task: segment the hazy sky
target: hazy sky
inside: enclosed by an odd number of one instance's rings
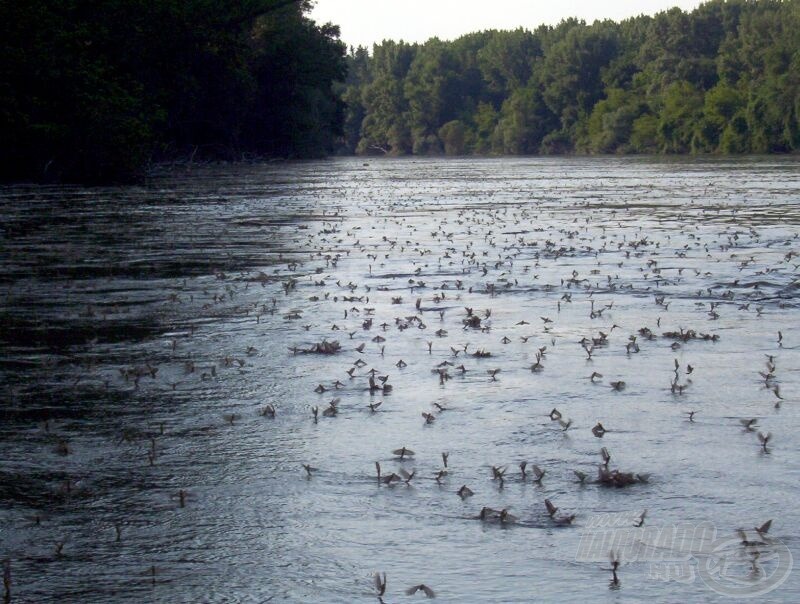
[[[456,38],[463,34],[486,29],[514,29],[518,27],[533,29],[542,24],[555,24],[564,18],[577,17],[589,21],[607,18],[618,20],[643,13],[651,14],[676,6],[685,10],[694,8],[701,4],[700,0],[438,0],[316,0],[316,6],[310,16],[319,23],[330,22],[340,25],[343,41],[350,45],[371,45],[384,39],[404,40],[408,42],[422,42],[434,36],[447,40]]]

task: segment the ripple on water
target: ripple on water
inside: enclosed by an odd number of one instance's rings
[[[0,558],[11,558],[14,596],[22,601],[349,602],[374,599],[372,572],[387,571],[389,601],[420,581],[434,587],[440,601],[517,602],[589,599],[723,601],[698,579],[689,583],[658,581],[648,563],[622,564],[622,589],[610,592],[604,564],[578,561],[582,536],[600,514],[648,512],[647,527],[712,521],[721,536],[775,517],[771,534],[795,549],[799,514],[792,504],[800,471],[795,461],[800,356],[797,330],[799,175],[793,158],[658,160],[650,158],[546,159],[356,160],[199,168],[193,175],[158,173],[145,186],[94,189],[20,186],[0,188],[2,214],[0,409]],[[593,485],[602,446],[611,453],[611,467],[651,474],[650,482],[621,490]],[[481,507],[508,508],[521,520],[511,527],[475,520]],[[546,514],[544,498],[578,516],[573,527],[556,529]],[[737,420],[750,416],[775,439],[768,455]],[[374,477],[377,460],[385,473],[416,470],[411,484],[383,485]],[[336,355],[290,354],[324,340],[341,342]],[[518,465],[522,460],[546,470],[540,485],[521,480]],[[394,387],[391,393],[369,392],[366,376],[372,367]],[[793,574],[773,597],[796,601],[800,583]],[[720,336],[718,342],[663,336],[687,329]],[[465,307],[473,308],[485,329],[464,328]],[[567,431],[547,416],[555,406],[573,422]],[[338,417],[311,417],[338,397]],[[450,451],[448,474],[436,482],[442,451]],[[417,454],[401,462],[391,451],[406,445]],[[588,354],[579,341],[609,335]],[[492,480],[491,466],[507,466],[505,481]],[[760,377],[769,356],[775,362],[774,378]],[[598,420],[609,430],[601,439],[589,432]],[[466,483],[475,493],[462,501],[455,491]],[[545,345],[541,371],[530,370]],[[682,394],[673,389],[676,359]],[[317,468],[308,479],[302,463]],[[572,470],[589,475],[581,485]],[[422,411],[437,417],[426,426]]]

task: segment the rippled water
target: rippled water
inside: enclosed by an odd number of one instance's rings
[[[740,556],[727,574],[765,586],[782,543],[798,556],[799,347],[800,171],[794,158],[752,158],[743,160],[555,159],[479,160],[340,160],[308,163],[210,167],[154,176],[145,187],[95,188],[20,186],[0,188],[1,363],[0,371],[0,558],[10,559],[12,602],[377,602],[372,573],[387,572],[386,603],[424,599],[403,594],[406,587],[425,582],[442,602],[619,601],[721,601],[728,598],[699,578],[694,558],[670,574],[662,558],[622,559],[619,585],[611,585],[605,549],[586,557],[586,536],[616,512],[627,532],[645,508],[647,521],[634,537],[657,552],[669,551],[657,528],[710,523],[719,539],[774,518],[767,545],[733,548]],[[651,477],[620,489],[596,484],[601,446],[611,453],[610,467]],[[800,601],[800,576],[795,570],[767,598]],[[381,484],[374,474],[377,460],[385,476],[401,467],[416,472],[410,484]],[[545,510],[544,498],[577,517],[570,527],[557,527]],[[476,520],[481,507],[509,508],[517,523]],[[525,460],[546,470],[541,483],[521,479],[518,463]],[[392,392],[369,392],[370,368],[387,377]],[[339,341],[339,354],[302,354],[322,341]],[[661,334],[682,330],[711,335],[681,342]],[[573,422],[566,431],[548,416],[554,407]],[[443,451],[450,452],[448,475],[435,482]],[[580,339],[599,338],[608,334],[588,358]],[[762,577],[748,575],[757,549],[763,562]],[[397,460],[392,450],[405,446],[416,451],[412,460]],[[337,417],[324,417],[321,409],[340,398]],[[507,466],[505,481],[493,480],[491,466]],[[468,306],[482,328],[464,326]],[[466,483],[475,493],[462,501],[455,491]],[[599,420],[608,431],[601,440],[590,431]],[[759,418],[755,431],[744,430],[742,418]],[[757,431],[773,434],[764,452]],[[261,414],[268,404],[277,409],[274,419]],[[545,345],[540,371],[530,370]],[[589,474],[580,485],[573,469]]]

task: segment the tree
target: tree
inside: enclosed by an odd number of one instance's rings
[[[395,153],[450,153],[456,149],[477,154],[580,153],[691,153],[790,152],[800,148],[800,0],[710,0],[689,13],[676,8],[655,15],[631,18],[619,23],[600,21],[589,24],[573,19],[534,30],[488,31],[469,34],[449,43],[434,39],[415,47],[387,41],[375,46],[371,57],[360,55],[343,94],[350,104],[347,146],[352,149],[358,131],[358,152],[380,149]]]
[[[703,102],[703,93],[690,83],[685,81],[678,81],[671,84],[665,91],[664,100],[659,122],[659,138],[661,146],[661,150],[670,153],[685,153],[693,151],[697,132],[696,126],[702,114]]]
[[[445,154],[450,155],[465,155],[469,148],[469,144],[470,132],[463,122],[459,120],[453,120],[444,124],[438,131],[438,137],[441,141],[444,147]]]
[[[557,117],[552,113],[543,99],[542,95],[536,87],[529,86],[515,91],[503,104],[495,132],[496,140],[495,150],[501,153],[518,155],[538,153],[543,139],[558,123]]]
[[[334,81],[345,78],[344,49],[334,25],[317,26],[305,16],[311,5],[307,0],[69,0],[0,2],[0,179],[61,179],[102,182],[139,178],[150,160],[184,154],[202,157],[238,158],[246,151],[284,156],[315,156],[331,148],[341,132],[344,105],[333,91]]]

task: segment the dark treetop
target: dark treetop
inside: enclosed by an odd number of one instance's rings
[[[331,25],[318,26],[304,16],[311,4],[306,0],[35,0],[21,2],[1,0],[0,15],[0,179],[59,179],[103,182],[136,178],[152,160],[180,157],[239,159],[245,154],[290,157],[320,156],[330,151],[341,130],[343,106],[332,90],[332,82],[345,78],[345,46],[338,40],[338,28]]]

